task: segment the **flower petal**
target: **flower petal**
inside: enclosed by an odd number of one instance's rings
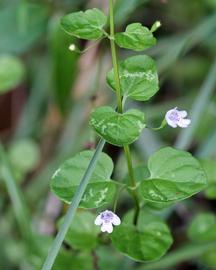
[[[98,215],[95,220],[95,222],[94,220],[95,225],[99,226],[102,225],[103,221],[101,218],[101,215]]]
[[[185,118],[187,115],[187,111],[183,110],[184,111],[178,111],[178,112],[181,117],[181,118]]]
[[[168,125],[174,128],[178,127],[177,126],[177,123],[176,123],[168,118],[166,118],[166,121]]]
[[[178,121],[178,126],[182,128],[186,128],[190,125],[191,121],[190,119],[180,119],[179,123]]]
[[[112,233],[113,229],[112,223],[103,223],[103,225],[101,227],[101,231],[104,232]]]
[[[121,221],[119,217],[115,214],[114,215],[114,216],[112,220],[112,224],[116,226],[120,225],[121,223]]]
[[[174,128],[178,127],[177,126],[177,123],[174,121],[170,119],[170,115],[172,114],[174,110],[175,110],[177,109],[172,109],[168,111],[167,112],[165,116],[165,119],[168,125]]]
[[[172,109],[166,112],[165,119],[166,117],[166,119],[170,117],[170,115],[174,112],[172,111],[176,111],[176,108]]]

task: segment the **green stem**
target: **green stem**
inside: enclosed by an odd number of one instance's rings
[[[116,86],[116,94],[117,100],[118,112],[121,113],[123,112],[122,104],[121,89],[120,83],[118,66],[116,52],[114,37],[115,33],[114,32],[114,23],[113,4],[113,0],[109,0],[110,18],[110,41],[112,58],[114,73],[115,82]]]
[[[135,269],[138,270],[163,270],[172,269],[178,264],[185,261],[190,260],[197,258],[198,258],[211,249],[216,248],[216,243],[214,242],[212,243],[208,243],[200,245],[195,245],[189,244],[182,247],[175,251],[169,253],[164,257],[158,261],[143,265]]]
[[[42,270],[51,270],[55,260],[58,254],[64,239],[68,230],[73,219],[80,202],[90,178],[94,170],[100,155],[105,143],[105,141],[101,139],[97,146],[97,147],[94,154],[84,175],[79,186],[76,191],[69,208],[66,214],[62,225],[51,247],[47,257],[42,268]]]
[[[133,221],[135,225],[137,224],[140,208],[139,199],[137,193],[135,189],[136,187],[136,183],[133,170],[132,160],[129,146],[127,145],[128,146],[124,146],[124,151],[127,162],[128,171],[130,183],[131,189],[131,193],[133,197],[135,204],[135,210],[134,219]]]
[[[155,131],[161,130],[163,128],[167,125],[167,123],[165,119],[162,120],[164,121],[162,121],[160,126],[155,128],[153,128],[147,127],[147,128],[152,130]]]
[[[123,113],[122,98],[121,93],[121,89],[119,73],[118,66],[116,50],[114,38],[115,33],[114,30],[114,23],[113,4],[113,0],[109,0],[110,18],[110,41],[112,58],[114,74],[116,89],[116,95],[117,99],[118,111],[119,113]],[[134,224],[136,224],[138,219],[139,211],[140,211],[139,200],[135,189],[136,185],[135,178],[134,178],[132,162],[130,150],[129,146],[125,146],[124,149],[125,156],[127,161],[128,170],[130,182],[131,188],[132,186],[131,193],[134,199],[136,207],[134,218]]]

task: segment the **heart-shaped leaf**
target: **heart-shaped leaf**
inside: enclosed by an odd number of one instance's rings
[[[61,21],[61,24],[64,30],[69,34],[77,37],[83,39],[91,40],[95,40],[101,38],[103,35],[103,31],[102,29],[105,25],[107,21],[107,18],[103,12],[98,9],[94,8],[95,9],[90,9],[85,11],[85,12],[80,11],[80,12],[71,13],[63,17]]]
[[[145,101],[151,98],[159,89],[158,78],[155,61],[151,57],[144,55],[138,55],[130,57],[123,61],[119,62],[119,68],[120,80],[122,95],[126,96],[136,100]],[[107,81],[113,90],[116,90],[116,86],[113,69],[107,74]]]
[[[129,49],[131,49],[135,51],[141,51],[151,47],[156,44],[156,40],[153,35],[151,31],[146,27],[142,26],[142,24],[138,23],[133,23],[129,25],[128,25],[125,32],[115,34],[115,41],[119,47]]]
[[[94,151],[83,151],[76,155],[72,158],[64,162],[60,167],[54,174],[51,181],[51,188],[54,193],[62,200],[67,203],[71,203],[71,201],[78,186],[85,172],[94,153]],[[110,157],[104,153],[101,153],[98,161],[82,199],[79,207],[89,208],[93,208],[98,207],[111,201],[114,195],[116,190],[116,186],[114,182],[109,180],[113,169],[113,163]]]
[[[145,118],[143,113],[137,110],[132,109],[122,114],[118,113],[108,106],[98,108],[92,113],[90,123],[97,133],[102,137],[108,142],[118,146],[122,146],[130,144],[136,140],[139,136],[145,126]]]
[[[0,58],[0,94],[8,92],[9,90],[13,90],[14,87],[18,86],[19,82],[20,84],[23,79],[24,75],[24,67],[21,61],[16,57],[9,55],[1,55]]]
[[[185,199],[197,193],[203,189],[206,185],[207,181],[206,176],[201,166],[197,160],[189,153],[184,151],[177,150],[170,147],[165,147],[153,154],[150,158],[148,162],[148,168],[150,172],[150,177],[142,181],[140,185],[140,192],[144,199],[144,200],[156,202],[173,202]]]
[[[116,227],[113,232],[110,236],[113,244],[118,250],[127,256],[137,261],[150,261],[158,259],[164,255],[167,251],[171,245],[173,241],[168,227],[159,217],[155,216],[150,213],[146,211],[140,212],[137,227],[132,224],[133,217],[133,213],[129,213],[125,218],[120,226]]]

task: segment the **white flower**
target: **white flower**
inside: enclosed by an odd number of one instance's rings
[[[113,225],[117,226],[120,225],[121,221],[119,217],[111,211],[107,210],[105,210],[96,217],[95,221],[95,225],[100,226],[101,226],[101,231],[104,232],[112,233],[113,229]]]
[[[189,119],[185,119],[186,115],[187,117],[187,112],[185,111],[178,111],[176,106],[175,108],[168,111],[167,112],[165,116],[166,121],[168,125],[174,128],[176,128],[178,126],[182,128],[185,128],[189,126],[191,122],[191,120]]]

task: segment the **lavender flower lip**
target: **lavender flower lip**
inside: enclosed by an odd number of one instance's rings
[[[191,120],[186,118],[187,116],[187,112],[183,110],[181,111],[177,109],[177,107],[174,108],[166,112],[165,119],[168,125],[174,128],[179,127],[183,128],[187,128],[190,125],[191,121]]]

